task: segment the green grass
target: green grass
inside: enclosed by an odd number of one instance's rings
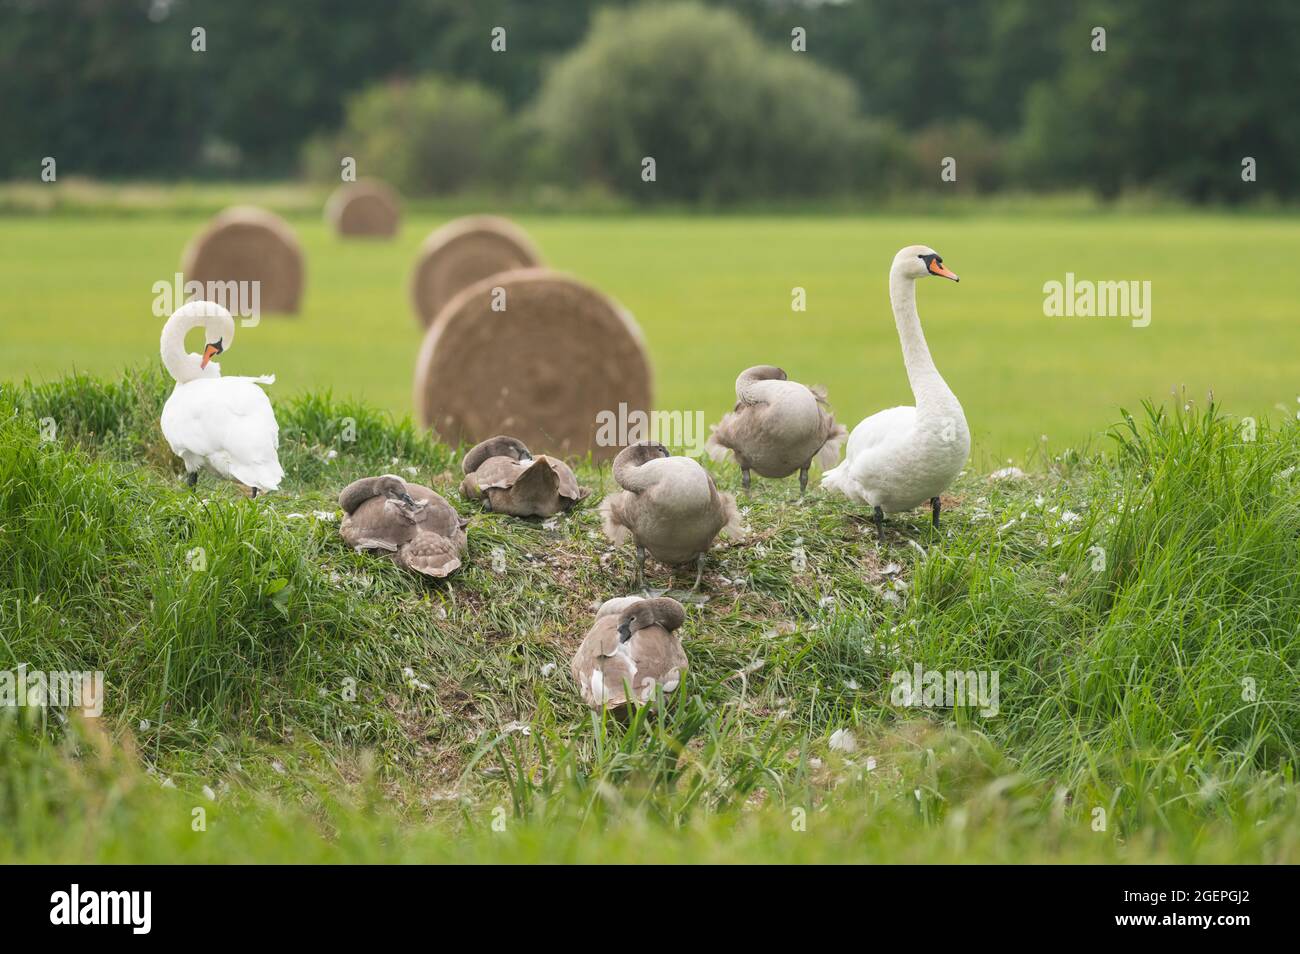
[[[207,477],[194,494],[181,485],[155,422],[168,385],[153,365],[110,384],[80,377],[0,391],[0,669],[105,669],[108,703],[99,721],[28,709],[0,711],[0,859],[32,861],[444,860],[737,861],[1300,861],[1300,678],[1300,426],[1290,419],[1246,434],[1236,420],[1195,400],[1127,418],[1094,453],[1046,456],[1026,481],[991,481],[973,468],[960,479],[937,538],[920,513],[892,520],[888,546],[878,549],[867,514],[818,493],[800,502],[793,482],[761,482],[746,504],[749,540],[717,548],[684,632],[693,670],[656,719],[644,714],[626,727],[592,718],[570,683],[566,666],[599,601],[626,591],[631,560],[600,537],[597,504],[613,486],[607,469],[578,469],[595,493],[572,513],[546,524],[478,512],[456,495],[455,453],[374,409],[315,393],[277,401],[287,478],[283,492],[252,503]],[[358,475],[410,467],[472,518],[466,567],[445,583],[432,584],[343,546],[334,523],[336,490]],[[891,673],[924,668],[997,671],[999,710],[905,708],[891,701]],[[835,730],[854,733],[856,752],[831,750]],[[738,472],[713,466],[722,486],[738,490]],[[59,424],[57,440],[41,441],[40,419]],[[357,419],[357,441],[344,441],[339,421]],[[506,573],[491,570],[494,549],[504,551]]]
[[[1277,358],[1300,348],[1294,305],[1300,290],[1292,263],[1300,254],[1300,218],[1189,213],[1012,215],[971,211],[951,216],[687,216],[671,214],[522,215],[550,263],[612,294],[632,311],[645,331],[656,374],[656,405],[717,418],[732,404],[735,374],[753,363],[780,363],[797,379],[826,384],[839,417],[851,424],[880,408],[911,401],[885,293],[887,267],[897,248],[916,241],[935,246],[964,278],[958,286],[933,281],[920,290],[920,308],[936,361],[965,405],[980,468],[1011,458],[1022,464],[1046,435],[1052,449],[1085,445],[1116,420],[1115,407],[1147,398],[1160,400],[1180,386],[1202,399],[1210,391],[1233,414],[1293,416],[1300,408],[1290,366]],[[7,218],[0,233],[0,380],[59,379],[72,368],[103,375],[156,359],[161,320],[152,315],[153,282],[172,279],[184,244],[206,220],[182,204],[176,214],[128,216],[84,214]],[[269,315],[257,329],[244,329],[222,365],[230,373],[277,373],[277,396],[330,388],[403,416],[411,411],[410,382],[420,337],[406,298],[407,279],[418,243],[446,216],[417,208],[394,243],[339,242],[296,194],[284,200],[307,252],[305,310],[294,320]],[[1093,280],[1150,280],[1154,310],[1149,328],[1133,328],[1125,319],[1045,318],[1042,285],[1067,273]],[[791,312],[791,289],[807,289],[808,312]]]

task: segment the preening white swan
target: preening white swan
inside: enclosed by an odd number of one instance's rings
[[[915,280],[932,275],[958,281],[958,277],[944,266],[942,257],[926,246],[909,246],[896,253],[890,272],[890,299],[903,352],[904,362],[917,406],[901,406],[884,410],[861,421],[850,434],[843,463],[823,474],[822,486],[842,493],[852,500],[872,506],[879,539],[883,540],[883,513],[909,510],[930,501],[935,528],[939,524],[940,496],[963,468],[970,450],[970,435],[961,405],[936,368],[923,335],[916,307]]]
[[[236,325],[229,311],[214,303],[193,300],[172,313],[161,334],[161,359],[177,383],[161,414],[161,429],[172,449],[184,462],[189,484],[195,485],[200,469],[205,467],[220,476],[247,486],[255,498],[257,492],[277,489],[284,475],[278,459],[278,425],[268,398],[260,385],[274,383],[274,377],[221,377],[219,365],[211,359],[231,346]],[[205,347],[202,355],[184,352],[185,333],[197,326],[205,328]]]

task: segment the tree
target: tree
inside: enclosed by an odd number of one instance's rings
[[[1062,75],[1035,87],[1029,98],[1020,152],[1030,183],[1046,188],[1086,183],[1109,195],[1134,187],[1150,187],[1198,200],[1247,198],[1263,191],[1294,196],[1300,189],[1291,173],[1300,150],[1300,89],[1296,82],[1296,64],[1300,62],[1300,6],[1273,3],[1252,9],[1249,15],[1215,0],[1150,0],[1142,4],[1100,3],[1073,19]],[[1243,183],[1239,170],[1244,156],[1258,159],[1259,183]],[[1093,26],[1106,28],[1106,52],[1094,52],[1089,41]]]
[[[382,178],[407,195],[460,192],[477,184],[500,184],[503,152],[507,142],[508,116],[501,96],[478,85],[428,77],[415,81],[395,81],[375,85],[347,99],[343,129],[310,147],[309,159],[314,177],[338,181],[342,156],[355,158],[360,175]]]
[[[575,181],[597,181],[613,191],[637,197],[721,201],[739,198],[844,192],[860,174],[870,174],[884,136],[861,119],[851,83],[786,47],[763,46],[747,23],[734,13],[681,3],[600,11],[586,40],[553,68],[542,90],[531,119],[545,140],[556,168]],[[653,160],[653,181],[646,181],[647,160]]]

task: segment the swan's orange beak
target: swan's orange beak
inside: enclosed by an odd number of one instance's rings
[[[938,276],[947,278],[956,282],[960,281],[959,276],[954,273],[943,265],[939,263],[937,259],[931,259],[929,262],[929,270],[931,274]]]
[[[213,357],[222,352],[220,346],[215,344],[207,344],[201,359],[200,368],[204,369]]]

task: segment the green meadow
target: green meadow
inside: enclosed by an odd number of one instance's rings
[[[615,488],[608,467],[577,466],[592,495],[567,515],[542,523],[483,512],[457,495],[459,454],[406,420],[417,331],[404,296],[416,245],[443,217],[415,214],[396,243],[340,243],[305,212],[293,216],[309,259],[305,311],[295,319],[268,315],[221,359],[227,373],[273,373],[285,485],[254,502],[209,476],[187,490],[157,424],[170,383],[160,366],[152,284],[172,275],[202,213],[9,216],[0,227],[0,672],[103,670],[107,682],[102,716],[28,706],[0,707],[0,861],[108,861],[1300,862],[1300,424],[1296,420],[1296,219],[1182,213],[912,216],[520,216],[551,262],[616,296],[641,322],[655,363],[659,407],[722,414],[738,370],[765,361],[825,385],[844,420],[909,398],[885,289],[888,261],[905,242],[934,245],[963,281],[925,283],[919,306],[935,359],[965,404],[974,434],[974,462],[951,489],[939,533],[922,513],[892,517],[882,548],[867,513],[817,491],[800,500],[794,481],[760,481],[746,498],[734,464],[707,462],[721,488],[740,494],[749,536],[716,547],[682,633],[692,668],[679,690],[625,724],[591,715],[572,685],[567,664],[601,600],[628,591],[633,563],[601,535],[598,501]],[[464,568],[435,584],[342,544],[336,493],[353,478],[399,468],[443,493],[470,522]],[[1151,281],[1152,320],[1045,317],[1042,285],[1069,272],[1081,279]],[[994,705],[903,704],[896,678],[917,668],[999,676]],[[988,477],[1009,458],[1027,467],[1020,480]],[[793,287],[807,290],[807,312],[791,311]],[[651,585],[668,586],[668,571],[651,564]]]
[[[654,366],[657,407],[720,416],[734,400],[732,383],[739,370],[756,363],[779,363],[796,379],[826,384],[838,415],[850,425],[872,411],[910,400],[887,299],[887,269],[895,251],[906,244],[929,243],[963,278],[959,286],[932,281],[919,292],[920,312],[936,361],[967,409],[977,468],[1024,462],[1047,436],[1052,453],[1093,440],[1126,408],[1181,388],[1203,399],[1209,391],[1233,414],[1259,416],[1300,411],[1294,356],[1299,350],[1300,219],[1187,213],[1007,215],[973,212],[954,216],[824,216],[520,215],[551,265],[593,284],[625,304],[644,330]],[[73,369],[106,375],[156,358],[161,319],[152,315],[153,283],[172,280],[184,245],[206,219],[201,215],[62,215],[6,218],[0,231],[0,380],[51,380]],[[412,412],[411,376],[420,337],[407,300],[407,277],[420,240],[448,217],[425,212],[408,217],[396,242],[341,242],[313,215],[291,215],[308,258],[305,308],[298,317],[266,316],[258,328],[244,330],[223,364],[228,373],[276,373],[275,397],[327,389],[402,415]],[[1150,281],[1151,322],[1136,329],[1127,318],[1045,317],[1043,283],[1065,280],[1066,272],[1091,281]],[[791,309],[794,288],[806,290],[806,312]]]

